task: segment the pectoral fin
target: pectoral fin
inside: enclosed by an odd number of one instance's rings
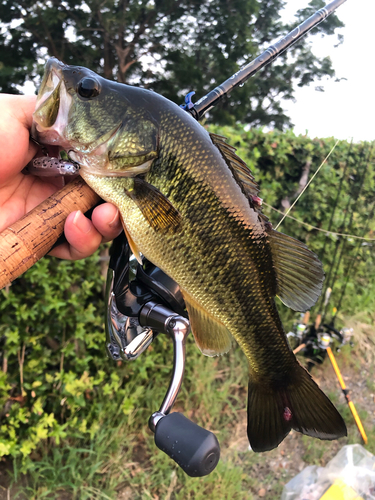
[[[324,273],[321,262],[316,255],[308,249],[306,245],[291,237],[271,229],[268,236],[272,252],[272,257],[277,277],[277,294],[283,303],[294,310],[303,312],[311,308],[316,302],[321,294],[324,278]]]
[[[205,310],[186,292],[182,290],[182,292],[189,317],[191,329],[198,347],[202,353],[208,356],[214,356],[223,354],[229,351],[232,345],[232,337],[229,331],[222,323],[212,316]]]
[[[156,231],[177,231],[181,224],[181,215],[168,199],[156,188],[140,178],[136,177],[134,180],[133,189],[126,190],[126,194],[135,202],[145,218],[152,228]]]

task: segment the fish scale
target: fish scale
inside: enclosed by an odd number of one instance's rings
[[[226,353],[230,348],[233,335],[249,361],[248,420],[247,432],[252,450],[267,451],[277,446],[293,428],[308,435],[322,439],[334,439],[346,435],[346,428],[341,416],[305,370],[300,366],[289,346],[274,300],[276,294],[288,306],[301,311],[313,306],[321,292],[324,275],[320,261],[303,243],[275,231],[261,211],[258,186],[246,165],[222,137],[209,133],[187,113],[173,103],[153,92],[105,80],[86,68],[67,66],[52,58],[47,64],[34,118],[33,133],[43,144],[56,143],[57,131],[60,143],[81,166],[81,174],[89,185],[104,199],[115,204],[119,209],[130,246],[139,259],[139,252],[177,282],[182,292],[196,343],[203,353],[211,356]],[[86,76],[95,87],[95,94],[87,99],[87,86],[83,97],[80,93],[80,84]],[[60,124],[59,133],[54,127],[54,120]],[[64,118],[67,126],[61,131]],[[47,88],[51,95],[44,97]]]

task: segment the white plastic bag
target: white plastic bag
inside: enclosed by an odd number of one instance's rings
[[[281,498],[281,500],[318,500],[324,496],[324,500],[332,500],[336,498],[340,498],[349,500],[354,499],[375,500],[375,457],[359,444],[344,446],[336,456],[329,462],[325,468],[314,466],[308,466],[304,470],[285,485]]]

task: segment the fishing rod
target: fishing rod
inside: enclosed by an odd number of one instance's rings
[[[344,381],[337,363],[332,350],[329,345],[326,350],[331,362],[343,393],[353,416],[359,431],[363,440],[364,444],[368,444],[368,439],[364,429],[353,402],[350,397],[349,392]]]
[[[91,190],[82,179],[77,193],[75,184],[71,183],[66,187],[70,192],[71,205],[62,207],[60,192],[49,198],[21,219],[0,234],[0,290],[31,267],[36,261],[49,252],[63,232],[64,222],[69,213],[74,210],[85,211],[97,205],[98,199],[96,194],[90,194]],[[269,47],[259,56],[195,103],[191,102],[192,92],[185,97],[185,103],[182,107],[198,120],[210,109],[217,104],[234,88],[241,85],[294,44],[341,6],[347,0],[334,0],[318,11],[274,44]],[[59,159],[46,157],[46,161],[59,162],[60,172],[63,161]],[[31,162],[31,168],[38,167]],[[18,247],[15,252],[15,243]],[[84,190],[85,195],[81,195]]]
[[[338,265],[339,265],[341,261],[341,257],[343,253],[343,248],[345,244],[345,240],[339,237],[336,243],[331,265],[329,269],[328,274],[325,280],[325,284],[323,292],[321,296],[319,307],[319,311],[325,316],[325,311],[326,305],[323,306],[324,296],[325,292],[328,288],[332,288],[331,277],[334,276],[332,280],[334,282],[336,278],[337,274]],[[355,186],[352,186],[351,192],[348,195],[347,202],[344,211],[344,218],[341,224],[339,232],[344,232],[346,225],[346,221],[349,216],[354,213],[354,209],[355,203],[350,208],[350,205],[353,199],[356,199],[355,192]],[[359,178],[361,185],[364,180],[364,175],[366,167],[366,163],[364,163],[364,145],[360,154],[360,158],[357,170],[358,171],[362,168]],[[340,256],[338,262],[337,262],[336,258],[341,244],[341,251]],[[347,227],[349,229],[350,222]],[[363,169],[362,167],[363,163],[364,165]],[[342,177],[342,181],[344,180]]]
[[[273,45],[269,46],[261,55],[246,65],[224,82],[211,91],[205,96],[201,98],[194,104],[190,102],[191,93],[187,95],[188,99],[186,103],[189,112],[199,121],[205,113],[219,102],[229,93],[235,88],[244,84],[247,80],[273,61],[286,50],[297,42],[310,31],[322,22],[340,6],[347,0],[335,0],[319,10]]]
[[[352,275],[352,279],[354,278],[357,271],[353,272],[356,266],[358,270],[358,262],[357,258],[362,244],[364,244],[360,241],[358,241],[356,248],[355,254],[350,262],[347,267],[344,277],[345,280],[344,287],[341,293],[338,304],[336,308],[336,312],[332,319],[332,323],[336,317],[339,310],[340,310],[342,301],[345,295],[346,290],[349,280],[349,274],[353,271]],[[363,237],[368,231],[370,222],[374,216],[375,210],[375,204],[374,202],[371,211],[367,219],[367,223],[363,232]],[[334,282],[332,286],[334,286]]]
[[[351,152],[353,144],[353,138],[349,146],[348,152],[346,157],[344,170],[341,178],[334,203],[329,222],[327,232],[325,238],[323,247],[320,253],[320,260],[323,260],[324,255],[326,246],[329,240],[329,232],[331,232],[332,224],[333,224],[333,220],[336,210],[342,189],[349,163],[349,159]]]

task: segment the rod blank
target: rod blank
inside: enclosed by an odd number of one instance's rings
[[[240,70],[195,103],[194,107],[189,110],[192,115],[198,120],[202,117],[204,113],[214,106],[226,95],[236,87],[243,84],[252,76],[274,60],[287,49],[298,41],[312,29],[322,22],[340,6],[347,0],[334,0],[318,11],[274,44],[267,48],[262,54],[242,68]]]

